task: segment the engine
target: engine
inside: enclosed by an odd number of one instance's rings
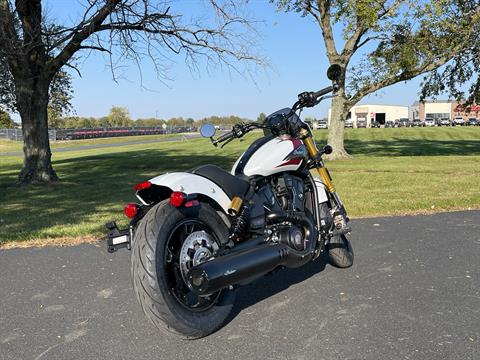
[[[278,177],[273,180],[273,187],[274,193],[281,208],[286,211],[299,211],[304,212],[305,208],[305,190],[304,181],[300,178],[296,176],[291,175],[287,173],[283,173],[282,175]]]
[[[305,183],[302,178],[286,173],[284,173],[272,180],[272,184],[273,197],[275,201],[276,208],[290,214],[298,212],[305,213],[306,195],[306,190]],[[286,244],[297,250],[301,251],[306,248],[305,232],[302,228],[291,222],[286,221],[281,223],[274,224],[267,226],[266,231],[272,241]]]
[[[294,218],[296,214],[301,215],[313,213],[312,209],[311,200],[313,197],[312,191],[309,187],[310,182],[306,182],[300,177],[287,173],[283,173],[272,178],[268,183],[264,183],[260,190],[258,189],[253,199],[248,205],[244,206],[234,226],[234,233],[239,234],[245,234],[248,227],[249,238],[264,236],[267,241],[286,244],[296,250],[301,251],[307,248],[306,233],[302,226],[293,220],[287,220]],[[271,214],[283,214],[282,221],[277,221],[267,220]],[[236,242],[242,241],[246,238],[239,237],[232,239]]]

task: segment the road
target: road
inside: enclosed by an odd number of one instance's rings
[[[129,277],[129,255],[127,251],[108,254],[102,245],[82,245],[77,247],[6,250],[0,252],[0,282],[1,296],[0,319],[0,359],[222,359],[473,359],[480,359],[480,211],[446,213],[428,216],[359,219],[353,221],[354,234],[352,238],[356,257],[354,267],[344,270],[337,269],[320,261],[295,270],[282,270],[239,290],[235,310],[225,327],[205,339],[186,341],[160,333],[147,321],[134,297]]]
[[[123,146],[134,145],[141,145],[146,144],[168,142],[172,142],[193,139],[202,137],[197,133],[193,134],[181,135],[177,137],[173,137],[150,139],[146,139],[130,141],[128,140],[121,141],[114,143],[102,143],[91,145],[75,146],[67,147],[53,148],[50,150],[54,153],[59,152],[66,152],[88,150],[92,149],[107,148]],[[0,152],[0,156],[23,156],[23,151],[15,151],[13,152]]]

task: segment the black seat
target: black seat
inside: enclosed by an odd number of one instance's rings
[[[248,181],[240,178],[240,177],[231,175],[230,173],[214,165],[205,165],[194,169],[189,172],[206,178],[210,180],[216,184],[223,189],[231,200],[234,196],[241,196],[245,195],[250,185]]]

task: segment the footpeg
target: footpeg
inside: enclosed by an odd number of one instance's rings
[[[330,238],[339,235],[345,235],[351,232],[352,230],[352,228],[347,226],[347,227],[342,228],[340,229],[336,229],[330,232],[329,235]]]

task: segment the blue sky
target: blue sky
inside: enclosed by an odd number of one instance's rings
[[[204,64],[200,62],[200,72],[192,74],[181,55],[171,57],[175,62],[167,74],[172,79],[164,83],[157,79],[153,67],[146,61],[142,66],[143,89],[138,70],[133,64],[126,64],[124,71],[126,78],[114,83],[105,58],[99,54],[93,54],[80,61],[81,77],[74,73],[74,95],[73,104],[78,116],[105,116],[113,105],[128,107],[132,118],[158,117],[166,119],[177,116],[190,117],[197,119],[212,115],[228,115],[232,114],[253,119],[261,112],[270,113],[280,108],[291,106],[299,92],[307,90],[317,90],[328,85],[329,81],[325,76],[328,65],[319,27],[309,18],[302,18],[299,14],[278,12],[274,5],[265,0],[252,0],[250,4],[250,8],[256,19],[265,21],[265,25],[259,28],[262,37],[258,41],[260,52],[270,59],[270,69],[257,71],[254,75],[255,81],[221,69],[206,72]],[[416,79],[407,83],[397,84],[363,100],[362,103],[375,103],[409,105],[417,99],[420,80]],[[47,0],[45,8],[50,15],[66,21],[80,15],[81,9],[78,4],[84,0]],[[319,117],[326,116],[329,105],[328,101],[312,109],[307,110],[304,114]],[[183,7],[193,14],[201,9],[200,0],[181,1]]]

